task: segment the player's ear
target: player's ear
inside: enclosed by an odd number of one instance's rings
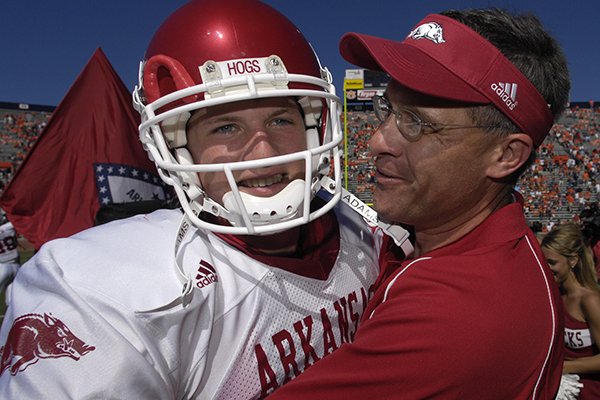
[[[492,150],[491,157],[491,162],[486,171],[488,177],[497,179],[501,179],[510,175],[521,167],[528,160],[533,149],[533,142],[530,136],[524,133],[511,133],[506,137],[499,140]]]

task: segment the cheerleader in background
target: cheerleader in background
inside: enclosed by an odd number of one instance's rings
[[[563,367],[563,380],[578,375],[583,386],[580,391],[579,397],[571,396],[564,398],[593,399],[600,399],[600,355],[597,344],[600,343],[600,287],[598,283],[591,250],[587,245],[580,229],[575,223],[557,225],[542,239],[541,246],[549,265],[560,288],[565,309],[565,330],[564,334],[565,348],[565,359]]]

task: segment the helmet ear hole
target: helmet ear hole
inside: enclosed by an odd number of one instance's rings
[[[173,58],[161,54],[153,56],[145,62],[143,73],[143,82],[144,92],[148,103],[151,103],[164,96],[176,90],[180,90],[195,85],[194,81],[181,63]],[[189,103],[196,100],[195,95],[188,98],[184,98],[184,102]]]

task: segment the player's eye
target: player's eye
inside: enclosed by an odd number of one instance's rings
[[[283,118],[277,118],[273,120],[272,120],[270,124],[270,125],[275,126],[287,126],[292,125],[295,123],[289,119]]]
[[[232,124],[226,124],[217,127],[212,130],[212,133],[219,134],[230,134],[235,132],[237,128],[236,125]]]

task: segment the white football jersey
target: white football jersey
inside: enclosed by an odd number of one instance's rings
[[[194,287],[189,296],[182,296],[182,287],[174,263],[174,245],[182,215],[178,210],[163,210],[93,228],[69,238],[50,241],[21,269],[13,285],[11,303],[0,333],[0,398],[24,398],[205,399],[251,399],[265,396],[353,338],[378,272],[379,239],[357,214],[341,204],[336,210],[339,227],[339,241],[327,231],[336,220],[329,214],[305,227],[304,245],[308,250],[303,259],[249,255],[248,251],[223,235],[194,230],[184,237],[176,258],[185,274],[193,278]]]
[[[19,262],[18,243],[17,239],[16,232],[11,222],[4,223],[0,227],[0,263],[15,263]]]

